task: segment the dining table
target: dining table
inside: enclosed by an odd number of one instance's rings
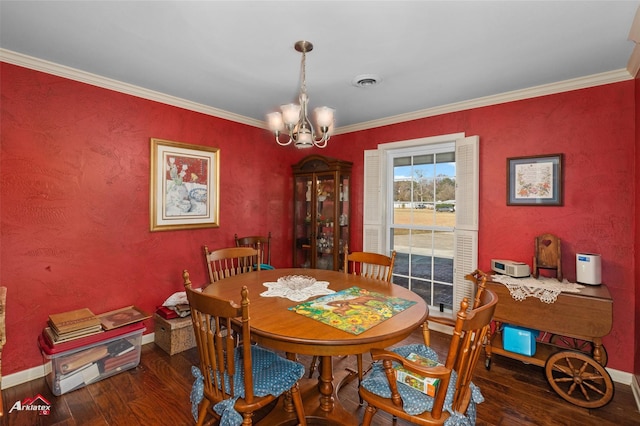
[[[293,360],[296,355],[318,356],[320,360],[319,375],[317,379],[303,378],[299,382],[307,419],[311,424],[345,425],[359,425],[356,414],[348,410],[339,402],[338,391],[345,380],[353,378],[354,371],[334,372],[333,367],[333,356],[365,354],[374,348],[386,348],[403,340],[424,323],[428,316],[428,306],[421,296],[402,286],[339,271],[316,269],[287,268],[283,269],[260,270],[225,278],[203,288],[204,293],[231,300],[239,301],[241,288],[247,286],[250,303],[250,325],[252,342],[285,353]],[[314,300],[323,295],[312,296],[303,302],[285,297],[269,295],[274,284],[293,277],[301,277],[325,285],[328,290],[338,292],[355,288],[362,289],[369,294],[382,295],[390,299],[406,301],[409,306],[389,318],[355,334],[297,312],[293,308],[302,303]],[[297,424],[295,414],[284,399],[281,409],[273,409],[266,424],[274,425]]]

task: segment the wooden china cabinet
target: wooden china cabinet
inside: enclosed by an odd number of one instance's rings
[[[319,155],[309,155],[293,166],[294,184],[294,234],[293,263],[294,267],[334,270],[343,270],[343,249],[349,243],[350,213],[350,180],[352,163]]]

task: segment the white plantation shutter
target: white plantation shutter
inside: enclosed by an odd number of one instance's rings
[[[473,230],[478,231],[479,201],[479,149],[478,151],[479,140],[478,135],[456,140],[456,152],[455,156],[456,166],[456,229]]]
[[[383,243],[384,229],[384,203],[382,203],[382,174],[380,168],[381,163],[380,158],[381,156],[379,150],[366,150],[364,153],[364,173],[363,220],[363,251],[368,251],[382,254],[385,250]]]
[[[479,185],[479,140],[476,136],[456,140],[456,221],[454,242],[453,313],[456,313],[463,298],[468,297],[471,301],[474,296],[473,283],[465,279],[465,275],[471,273],[477,268],[478,247]]]
[[[456,164],[456,221],[454,241],[453,316],[457,311],[463,297],[473,297],[474,292],[473,284],[463,278],[477,268],[478,248],[479,204],[479,136],[457,138],[455,142]],[[381,253],[387,252],[385,206],[388,199],[385,164],[385,149],[364,151],[364,160],[363,250]],[[385,144],[385,148],[392,149],[420,145],[420,140],[407,141]],[[441,138],[436,143],[448,140]]]
[[[453,310],[452,314],[455,315],[459,309],[461,300],[466,297],[472,302],[474,295],[474,290],[473,283],[465,279],[466,275],[476,270],[478,253],[477,248],[477,231],[460,230],[456,228],[454,242],[453,301]]]

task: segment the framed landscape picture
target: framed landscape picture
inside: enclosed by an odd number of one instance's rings
[[[152,138],[151,143],[150,198],[150,231],[157,231],[217,227],[219,211],[219,149]]]
[[[507,205],[561,206],[563,202],[562,189],[563,181],[562,170],[563,154],[558,154],[511,158],[507,158]]]

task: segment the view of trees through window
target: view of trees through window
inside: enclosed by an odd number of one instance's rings
[[[394,191],[397,195],[396,201],[403,202],[409,202],[413,201],[420,202],[428,202],[430,203],[455,199],[455,179],[445,175],[430,177],[424,176],[424,172],[418,169],[414,171],[415,177],[411,180],[394,181]]]

